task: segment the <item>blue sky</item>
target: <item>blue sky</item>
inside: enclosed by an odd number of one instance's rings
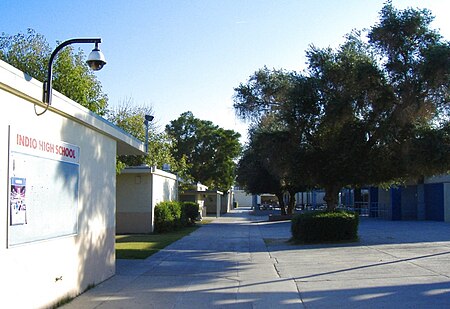
[[[0,31],[11,35],[31,28],[44,35],[52,47],[56,47],[56,42],[76,37],[101,37],[103,42],[100,47],[109,63],[97,75],[109,97],[110,107],[131,99],[135,104],[153,106],[155,119],[161,128],[184,112],[190,110],[197,118],[209,120],[223,128],[233,129],[245,135],[247,125],[235,117],[233,107],[233,88],[246,81],[252,73],[263,67],[301,71],[305,66],[305,51],[311,43],[319,47],[335,47],[342,43],[344,35],[352,30],[370,27],[377,22],[379,12],[385,1],[379,0],[270,0],[203,0],[179,1],[173,0],[83,1],[49,1],[2,0],[0,8]],[[450,0],[392,0],[396,8],[412,7],[429,8],[436,17],[433,27],[439,29],[444,38],[450,41]],[[74,47],[84,49],[87,55],[93,47],[83,44]]]

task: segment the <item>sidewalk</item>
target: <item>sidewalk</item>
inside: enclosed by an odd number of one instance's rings
[[[450,224],[441,222],[386,221],[374,219],[362,218],[360,225],[360,242],[340,245],[292,245],[285,243],[290,236],[290,222],[263,222],[267,217],[250,216],[248,210],[239,208],[207,225],[145,260],[117,260],[117,275],[81,295],[62,308],[223,308],[276,308],[280,307],[309,308],[450,308]]]

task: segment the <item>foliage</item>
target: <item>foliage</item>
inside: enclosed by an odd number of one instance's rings
[[[196,220],[199,215],[199,206],[197,203],[193,202],[181,202],[182,216],[182,220],[185,224],[186,225],[191,226],[189,225],[194,225]]]
[[[182,207],[181,203],[177,201],[173,201],[169,202],[165,202],[169,204],[169,209],[170,209],[173,220],[173,229],[178,229],[186,224],[185,223],[183,220],[182,215],[183,217]]]
[[[326,191],[325,199],[329,208],[334,209],[337,203],[337,194],[342,187],[348,185],[356,186],[375,182],[390,175],[378,173],[387,171],[377,167],[385,154],[386,145],[384,131],[386,119],[384,114],[389,111],[393,104],[391,89],[386,82],[383,74],[372,55],[365,48],[361,48],[362,43],[358,38],[352,37],[336,52],[329,49],[317,49],[313,47],[308,52],[310,75],[316,82],[321,113],[315,116],[317,122],[313,134],[309,140],[309,156],[314,182]]]
[[[86,56],[80,48],[76,53],[73,46],[67,46],[57,54],[53,67],[53,88],[78,103],[92,111],[103,116],[106,112],[108,101],[107,95],[103,93],[101,84],[93,73],[85,63]],[[29,28],[26,34],[20,33],[12,36],[2,33],[0,37],[0,59],[1,59],[36,79],[43,81],[47,79],[47,68],[52,50],[43,35],[37,33]]]
[[[140,105],[136,104],[132,98],[126,98],[116,106],[108,110],[107,117],[108,120],[124,130],[125,131],[136,138],[143,141],[145,140],[145,130],[146,128],[144,124],[145,115],[153,115],[153,107],[146,105]],[[153,122],[149,122],[149,131],[156,131],[156,126]]]
[[[155,215],[155,232],[159,233],[163,233],[175,230],[185,226],[190,226],[195,224],[195,221],[198,216],[199,206],[197,203],[191,202],[165,201],[167,202],[161,202],[156,205],[154,213]]]
[[[353,241],[358,239],[358,233],[359,217],[356,213],[344,211],[325,212],[319,211],[314,211],[297,214],[292,218],[291,227],[292,238],[296,241],[306,243],[315,243],[327,241]]]
[[[235,89],[235,109],[240,117],[258,122],[270,118],[276,125],[270,127],[270,134],[283,140],[282,135],[290,137],[283,144],[291,145],[292,149],[273,147],[273,155],[265,154],[272,166],[264,165],[270,175],[275,170],[296,187],[313,186],[324,188],[326,193],[325,198],[329,210],[333,210],[337,204],[339,190],[343,187],[397,183],[439,173],[447,172],[450,168],[448,153],[450,146],[448,135],[449,120],[450,46],[436,31],[430,29],[431,15],[429,11],[410,9],[398,11],[388,2],[380,12],[380,22],[371,28],[364,37],[363,32],[355,31],[348,35],[345,43],[337,49],[312,47],[307,51],[308,69],[303,73],[263,69],[257,71],[248,81]],[[289,165],[295,173],[287,173]],[[253,156],[261,151],[253,149]],[[265,147],[266,152],[272,147]],[[266,133],[264,139],[270,138]]]
[[[174,216],[173,205],[176,204],[175,209],[178,205],[179,207],[178,202],[160,202],[155,206],[154,213],[155,218],[154,219],[155,228],[155,232],[160,233],[168,232],[174,230],[176,226],[176,220],[177,220]]]
[[[116,160],[116,175],[119,175],[122,171],[124,169],[128,166],[118,158]]]
[[[258,126],[251,129],[249,135],[249,143],[243,153],[243,155],[239,161],[237,171],[237,183],[249,193],[253,194],[274,193],[278,198],[281,214],[292,213],[295,205],[295,193],[304,187],[297,185],[301,182],[295,182],[301,172],[293,168],[292,163],[299,154],[298,150],[289,132],[270,128],[271,122],[267,118],[263,118],[263,121]],[[283,192],[288,192],[290,195],[288,209],[285,208],[283,196]]]
[[[44,81],[46,77],[47,65],[52,51],[44,36],[35,32],[34,30],[28,28],[27,34],[19,33],[13,36],[10,36],[2,32],[0,39],[0,58],[4,61],[8,63],[32,77]]]
[[[215,125],[212,122],[195,118],[191,112],[185,112],[177,119],[172,121],[166,127],[166,132],[173,140],[174,151],[173,153],[176,160],[181,160],[185,159],[188,168],[188,172],[196,182],[200,182],[212,189],[216,189],[226,191],[232,186],[235,176],[235,164],[234,160],[239,156],[241,148],[239,141],[240,134],[232,130],[226,130]]]
[[[281,195],[282,192],[279,179],[269,173],[267,169],[263,165],[256,150],[249,146],[244,149],[243,154],[238,164],[237,171],[237,178],[236,180],[240,187],[244,188],[249,193],[253,194],[272,193]]]
[[[186,160],[183,158],[177,161],[173,155],[173,143],[170,137],[164,132],[157,132],[157,127],[155,123],[149,121],[148,144],[148,154],[144,156],[131,155],[119,156],[117,162],[117,171],[119,172],[127,166],[138,166],[144,164],[151,166],[155,166],[161,169],[164,164],[170,164],[172,172],[184,177],[187,169]],[[153,115],[153,111],[152,107],[143,105],[136,105],[132,99],[127,99],[114,108],[109,110],[107,116],[108,120],[140,140],[145,141],[145,133],[146,127],[144,123],[145,115]]]

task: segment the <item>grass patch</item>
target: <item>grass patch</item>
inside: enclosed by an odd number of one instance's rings
[[[196,230],[200,226],[196,225],[196,226],[187,227],[171,232],[160,234],[144,234],[122,235],[116,235],[116,243],[115,247],[117,259],[144,259],[148,257],[176,241]]]

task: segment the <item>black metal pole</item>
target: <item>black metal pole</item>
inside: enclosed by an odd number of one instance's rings
[[[145,138],[145,151],[147,155],[148,153],[148,148],[149,138],[148,134],[149,126],[149,121],[147,120],[144,121],[146,127]]]
[[[47,104],[51,106],[52,90],[52,67],[53,61],[59,51],[66,46],[71,44],[78,43],[97,43],[95,44],[101,43],[101,38],[75,38],[77,39],[72,39],[65,41],[56,47],[52,53],[48,63],[47,80],[43,84],[43,96],[42,101]]]

